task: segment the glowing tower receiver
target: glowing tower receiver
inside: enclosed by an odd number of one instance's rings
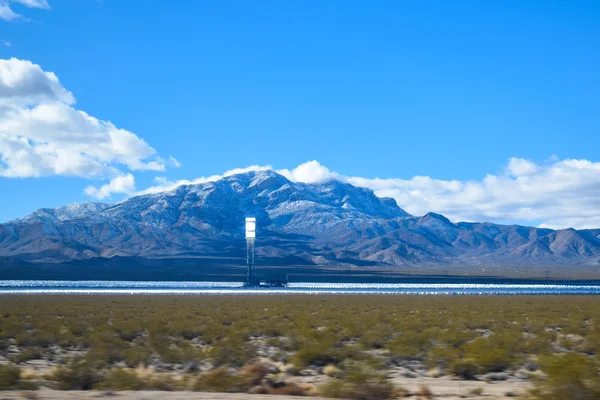
[[[245,224],[246,228],[245,235],[246,233],[247,256],[247,270],[245,286],[259,286],[259,282],[256,275],[255,268],[255,249],[256,227],[256,218],[250,217],[245,219]]]

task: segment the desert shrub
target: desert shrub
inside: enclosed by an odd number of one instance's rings
[[[427,354],[425,359],[425,363],[428,368],[436,368],[447,369],[452,362],[459,358],[460,354],[458,350],[451,347],[441,346],[436,346],[431,349]]]
[[[125,352],[129,347],[128,343],[124,342],[116,333],[108,330],[99,330],[91,333],[89,337],[89,349],[86,356],[91,363],[101,363],[109,365],[125,359]]]
[[[595,400],[600,398],[600,378],[598,365],[584,355],[573,353],[569,353],[564,355],[550,357],[542,361],[542,369],[547,376],[536,383],[536,388],[528,393],[527,398],[531,399],[540,400],[570,399],[573,400]]]
[[[25,391],[26,392],[21,392],[21,395],[23,399],[28,400],[36,400],[40,398],[38,394],[39,393],[28,391],[29,392]],[[37,390],[37,388],[35,389],[18,389],[21,390]]]
[[[241,376],[225,368],[219,368],[200,375],[193,385],[193,390],[205,392],[247,392],[252,386],[251,380],[243,376]]]
[[[18,384],[20,376],[20,371],[18,367],[9,365],[0,365],[0,390],[6,390],[10,389],[14,387]]]
[[[146,386],[145,382],[136,375],[135,372],[128,371],[124,369],[114,369],[103,378],[102,381],[95,385],[95,388],[99,389],[124,390],[143,390]]]
[[[426,399],[433,399],[434,397],[434,395],[430,388],[426,385],[422,384],[416,394],[421,398]]]
[[[47,379],[54,382],[57,389],[62,390],[90,390],[103,379],[98,366],[88,361],[78,360],[71,360],[68,364],[59,368],[47,377]]]
[[[457,349],[464,344],[472,340],[476,337],[476,332],[465,329],[459,328],[455,328],[453,329],[449,329],[440,333],[436,339],[439,342],[445,345],[450,348]]]
[[[301,367],[314,365],[323,367],[329,364],[337,365],[346,358],[351,357],[351,353],[361,350],[358,346],[345,346],[340,338],[336,322],[329,327],[334,329],[315,330],[313,326],[303,326],[298,329],[297,335],[294,339],[297,350],[291,360],[294,364]],[[325,321],[320,322],[325,326]]]
[[[330,342],[308,341],[307,342],[303,342],[299,350],[295,353],[291,359],[291,362],[296,365],[302,367],[314,365],[316,366],[337,365],[345,359],[342,348],[336,346]]]
[[[371,354],[365,353],[352,353],[351,351],[344,362],[357,362],[363,364],[367,368],[371,370],[377,371],[386,370],[388,369],[388,359],[383,357],[378,357]]]
[[[505,370],[512,365],[514,360],[513,353],[515,348],[498,340],[490,339],[495,335],[492,335],[488,338],[480,338],[463,346],[464,357],[472,360],[478,367],[479,373],[496,372],[500,372]]]
[[[54,343],[58,342],[58,338],[50,332],[36,330],[31,332],[21,332],[15,335],[15,340],[18,345],[23,346],[36,346],[45,348],[49,346]]]
[[[192,346],[188,340],[185,340],[181,337],[173,337],[164,331],[164,327],[159,328],[152,328],[149,335],[149,346],[145,346],[148,351],[147,347],[151,348],[156,354],[158,354],[163,362],[173,364],[181,364],[189,362],[197,361],[201,358],[201,354]],[[137,356],[144,356],[138,352]],[[141,347],[139,344],[135,347]]]
[[[596,330],[589,333],[585,338],[583,346],[583,351],[588,354],[600,355],[600,331]]]
[[[15,363],[22,363],[34,359],[39,359],[43,357],[44,353],[42,349],[38,347],[29,347],[24,349],[21,353],[16,354],[11,360]]]
[[[241,376],[248,380],[252,385],[259,385],[262,381],[264,377],[268,374],[269,368],[267,365],[260,363],[249,364],[244,366],[240,371]]]
[[[182,340],[178,345],[178,347],[182,353],[180,360],[183,363],[196,362],[201,360],[205,357],[203,353],[194,347],[189,340]]]
[[[134,322],[130,321],[126,322],[122,321],[114,324],[113,328],[114,330],[121,340],[128,342],[132,341],[142,334],[144,329]]]
[[[15,387],[15,389],[20,391],[33,390],[38,390],[41,384],[37,381],[27,380],[20,379],[19,381]]]
[[[218,367],[223,366],[241,367],[256,357],[256,350],[254,346],[248,343],[238,339],[233,340],[226,340],[215,343],[209,354],[214,365]]]
[[[324,397],[349,399],[356,400],[381,400],[393,398],[395,395],[395,389],[392,383],[386,380],[385,376],[381,374],[376,374],[356,368],[343,374],[340,379],[336,379],[320,387],[319,391]]]
[[[147,366],[151,357],[151,353],[148,348],[140,346],[135,346],[128,349],[123,352],[124,361],[128,367],[136,367],[142,365]]]
[[[171,376],[165,376],[159,375],[161,376],[155,376],[145,381],[145,384],[147,389],[163,391],[172,391],[180,389],[183,386],[182,383],[176,380]]]
[[[421,331],[410,330],[403,333],[389,342],[386,347],[394,355],[403,358],[418,358],[424,356],[429,351],[432,346],[432,340],[436,335],[437,329],[433,328],[429,328]]]
[[[466,380],[471,380],[475,378],[479,370],[479,366],[472,360],[468,359],[458,359],[451,363],[449,369],[450,373],[456,376]]]
[[[367,332],[362,332],[359,330],[356,334],[361,334],[358,341],[362,345],[367,349],[375,348],[376,349],[383,348],[389,340],[392,334],[389,325],[382,326],[381,324],[377,324],[371,327]]]
[[[328,365],[323,368],[323,374],[330,377],[340,377],[341,373],[341,371],[334,365]]]
[[[558,345],[568,350],[572,351],[577,350],[582,348],[584,344],[584,340],[583,338],[561,337],[559,341],[558,340]]]
[[[153,348],[163,362],[170,364],[179,364],[184,363],[187,358],[186,354],[179,348],[175,345],[165,341],[164,345],[158,346],[153,346]]]
[[[552,344],[555,339],[555,334],[549,332],[541,331],[525,339],[522,343],[524,352],[528,354],[536,354],[534,355],[543,354],[552,351]]]
[[[483,395],[484,391],[484,388],[482,387],[478,387],[471,389],[469,392],[469,394],[475,396],[479,396]]]
[[[395,386],[394,389],[394,393],[392,397],[393,398],[406,398],[411,396],[411,391],[406,388],[402,386]]]

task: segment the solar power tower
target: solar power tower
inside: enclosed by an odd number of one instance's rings
[[[247,270],[245,286],[259,286],[259,282],[256,274],[255,267],[255,250],[256,228],[256,218],[252,217],[249,217],[245,219],[246,232],[247,262]]]

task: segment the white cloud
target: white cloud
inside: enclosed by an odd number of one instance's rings
[[[254,171],[262,171],[274,169],[270,165],[264,166],[253,165],[245,168],[238,168],[227,171],[221,175],[214,175],[206,177],[202,177],[191,180],[184,179],[175,181],[171,181],[163,177],[158,177],[154,179],[155,185],[136,193],[136,195],[140,195],[167,191],[183,185],[197,184],[216,181],[228,176]]]
[[[553,157],[540,164],[515,157],[509,160],[504,173],[496,175],[490,174],[477,181],[442,180],[424,176],[416,176],[410,179],[392,178],[385,179],[348,176],[332,171],[314,160],[302,164],[292,170],[284,169],[276,171],[293,181],[313,183],[335,179],[371,189],[380,197],[393,197],[402,208],[414,215],[423,215],[430,211],[443,214],[454,221],[487,221],[501,223],[512,223],[516,222],[554,228],[600,228],[600,162],[570,159],[561,160]],[[191,180],[169,181],[162,179],[154,186],[137,194],[153,193],[171,189],[182,184],[191,184],[217,180],[225,176],[252,170],[269,170],[272,166],[252,166],[225,172],[225,174]]]
[[[12,58],[8,60],[0,60],[0,176],[14,178],[51,176],[55,175],[110,179],[124,175],[126,170],[137,171],[149,170],[162,171],[169,165],[178,165],[177,159],[171,158],[166,163],[149,144],[132,132],[117,127],[109,121],[100,120],[74,107],[75,99],[71,92],[64,88],[54,73],[45,71],[39,66],[29,61]],[[46,3],[30,1],[41,7]]]
[[[19,14],[15,12],[9,7],[8,3],[0,3],[0,18],[1,20],[10,21],[18,20],[19,19],[23,17]]]
[[[314,160],[303,163],[290,171],[286,169],[277,170],[277,172],[291,180],[296,182],[313,183],[321,182],[334,179],[343,179],[343,177],[338,174],[333,172],[315,160]]]
[[[438,180],[427,177],[415,177],[411,179],[369,179],[354,177],[347,177],[348,182],[373,189],[380,196],[394,197],[398,204],[412,214],[421,215],[430,211],[441,213],[455,221],[480,221],[533,223],[544,227],[561,228],[573,227],[578,228],[587,228],[600,227],[600,164],[585,160],[569,160],[555,161],[546,165],[538,165],[529,161],[514,158],[509,161],[505,174],[495,175],[486,175],[481,181],[456,181]]]
[[[103,185],[99,188],[92,186],[91,185],[85,188],[85,192],[88,196],[93,197],[100,200],[110,197],[112,193],[125,194],[131,194],[135,192],[135,179],[133,175],[129,173],[129,174],[118,176],[110,181],[108,184]]]
[[[26,106],[34,106],[37,104],[50,104],[55,102],[71,105],[75,103],[73,95],[60,84],[59,80],[55,74],[51,72],[46,72],[38,65],[26,60],[21,60],[14,58],[8,60],[0,59],[0,106],[17,105],[21,107]]]
[[[2,40],[0,41],[3,46],[7,47],[11,47],[12,45],[12,43],[6,40]]]
[[[50,7],[47,1],[45,0],[9,0],[14,3],[18,3],[30,8],[50,9]]]
[[[11,8],[11,3],[16,3],[29,8],[50,9],[50,6],[46,0],[0,0],[0,19],[2,20],[12,22],[10,21],[28,20],[23,15],[16,12]]]
[[[169,156],[169,164],[173,167],[177,168],[181,167],[182,164],[175,158],[173,156]]]
[[[508,173],[513,176],[521,176],[532,175],[536,173],[538,169],[537,165],[530,161],[520,158],[516,158],[512,157],[509,161],[507,168]]]

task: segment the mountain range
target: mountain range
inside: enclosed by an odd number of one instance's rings
[[[75,204],[54,209],[40,209],[25,217],[0,224],[0,264],[35,263],[53,264],[92,261],[96,264],[122,258],[184,260],[217,265],[243,265],[245,252],[244,239],[244,217],[257,217],[257,262],[266,265],[304,265],[322,268],[335,267],[379,267],[409,270],[435,268],[490,272],[514,269],[560,267],[570,271],[579,270],[600,272],[600,229],[584,230],[567,229],[559,230],[488,223],[452,222],[440,214],[430,213],[423,216],[412,216],[397,205],[395,199],[378,197],[370,190],[334,180],[315,184],[293,182],[270,170],[229,176],[213,182],[180,186],[170,191],[133,197],[115,204],[93,203]]]

